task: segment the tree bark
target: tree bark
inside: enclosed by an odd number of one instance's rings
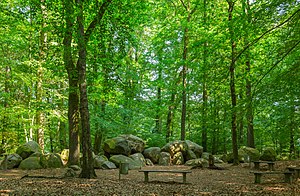
[[[80,164],[79,160],[80,156],[79,135],[79,103],[78,80],[78,71],[73,61],[72,52],[72,45],[71,47],[73,36],[72,34],[74,22],[73,16],[74,17],[73,3],[69,0],[65,0],[65,16],[66,26],[63,43],[64,47],[64,62],[68,75],[69,90],[68,95],[68,112],[69,134],[69,152],[68,165],[78,165]]]
[[[42,20],[40,33],[39,48],[39,60],[37,72],[36,94],[37,107],[36,118],[37,134],[36,132],[37,142],[40,146],[43,151],[44,149],[44,142],[45,116],[43,112],[42,102],[44,101],[42,100],[43,94],[43,66],[45,62],[46,58],[47,35],[47,34],[45,30],[47,25],[46,23],[47,15],[47,14],[45,2],[44,0],[41,0],[40,5]]]
[[[87,41],[85,37],[84,27],[83,10],[83,3],[81,0],[77,0],[78,8],[79,8],[79,12],[77,16],[78,50],[78,59],[77,63],[78,77],[80,97],[80,106],[81,128],[81,136],[82,158],[82,170],[80,174],[80,178],[92,178],[96,177],[96,172],[95,174],[94,168],[92,152],[91,138],[90,129],[90,121],[88,105],[87,89],[86,72],[86,61],[87,51],[86,47]]]
[[[235,54],[236,44],[234,40],[234,34],[232,18],[232,14],[234,7],[234,2],[231,0],[227,0],[229,6],[228,11],[228,19],[230,36],[231,46],[231,62],[229,67],[230,77],[230,83],[231,103],[231,128],[232,138],[233,158],[234,156],[233,164],[235,165],[239,164],[238,155],[237,133],[237,111],[236,104],[237,106],[237,101],[235,87]]]
[[[202,94],[203,103],[202,112],[202,141],[203,151],[206,152],[207,152],[207,107],[208,103],[207,84],[207,80],[206,82],[207,76],[206,68],[207,64],[207,56],[208,44],[207,40],[206,40],[203,45],[203,75]],[[204,0],[203,22],[206,34],[208,32],[207,19],[207,0]]]
[[[246,109],[247,129],[247,146],[253,148],[255,148],[254,137],[254,130],[253,121],[254,117],[253,114],[252,95],[252,90],[251,73],[250,54],[249,48],[246,52],[245,50],[246,64]],[[246,0],[245,5],[245,9],[244,9],[247,20],[246,19],[247,25],[249,28],[250,22],[251,24],[250,5],[249,0]],[[249,44],[248,33],[248,28],[247,29],[246,27],[245,45],[247,46]]]
[[[181,122],[181,140],[185,140],[186,134],[186,120],[187,100],[187,80],[187,69],[188,71],[187,61],[188,49],[189,39],[188,35],[189,29],[187,26],[184,28],[183,43],[183,54],[182,58],[183,62],[182,73],[182,103]],[[186,21],[187,19],[187,24],[189,24],[191,16],[190,9],[190,0],[188,0],[187,4],[185,5],[182,1],[182,3],[186,10],[188,15],[187,16]]]

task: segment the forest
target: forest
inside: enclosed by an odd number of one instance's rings
[[[147,145],[161,147],[170,141],[179,140],[190,140],[202,146],[204,151],[216,154],[233,153],[236,161],[240,146],[247,146],[261,150],[266,147],[273,147],[282,157],[293,158],[299,157],[300,145],[300,23],[300,0],[294,0],[144,0],[1,0],[0,7],[0,125],[1,153],[12,153],[20,144],[33,140],[41,146],[44,152],[59,152],[69,147],[75,161],[80,151],[83,155],[83,163],[87,168],[92,152],[99,153],[103,141],[121,134],[132,134],[145,140]]]

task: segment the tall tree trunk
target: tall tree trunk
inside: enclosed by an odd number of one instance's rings
[[[91,140],[90,127],[90,121],[88,105],[87,91],[86,70],[86,61],[87,51],[86,49],[87,41],[85,37],[84,27],[83,10],[83,3],[81,0],[77,0],[79,11],[77,16],[78,34],[78,59],[77,63],[78,73],[78,77],[80,96],[80,106],[81,128],[81,136],[82,142],[81,140],[82,152],[82,170],[80,174],[80,178],[92,178],[96,177],[96,172],[95,174],[94,168],[92,150]]]
[[[239,164],[238,155],[237,133],[237,111],[236,104],[237,106],[237,101],[235,87],[235,52],[236,44],[234,40],[234,34],[232,18],[232,14],[234,7],[234,2],[231,0],[227,0],[229,6],[228,11],[228,19],[230,36],[231,44],[231,62],[229,67],[230,77],[230,83],[231,103],[231,126],[232,138],[233,158],[234,156],[233,164],[235,165]]]
[[[250,49],[249,49],[245,51],[246,63],[246,109],[247,129],[247,146],[250,147],[255,148],[254,135],[254,130],[253,121],[254,117],[253,113],[252,96],[252,92],[251,73],[250,54]],[[246,17],[247,17],[247,24],[248,28],[246,28],[245,41],[245,43],[246,47],[249,43],[248,36],[248,30],[251,22],[250,5],[249,0],[246,0],[245,5],[245,9],[244,9]]]
[[[80,156],[79,135],[79,108],[78,75],[78,71],[73,61],[72,54],[72,38],[73,38],[72,34],[74,22],[73,16],[74,17],[73,3],[69,0],[65,0],[65,16],[66,26],[63,43],[64,45],[64,61],[65,65],[68,75],[69,88],[68,97],[68,112],[69,134],[69,152],[68,165],[78,165],[80,164],[79,160]]]
[[[202,141],[203,151],[206,152],[207,152],[207,109],[208,103],[207,84],[207,74],[206,70],[207,64],[208,44],[207,40],[206,40],[203,45],[203,75],[202,94],[203,103],[202,112]],[[203,23],[205,29],[205,33],[209,32],[208,31],[207,18],[207,0],[204,0]]]
[[[1,132],[2,136],[0,153],[5,153],[6,151],[6,146],[7,140],[8,120],[8,112],[7,110],[9,106],[8,100],[9,102],[10,90],[9,83],[11,80],[11,68],[10,66],[6,66],[5,69],[5,76],[4,93],[5,93],[4,102],[3,104],[4,108],[3,120],[1,124]]]
[[[172,135],[172,127],[171,129],[173,118],[174,118],[175,104],[175,99],[176,95],[175,92],[172,92],[170,100],[170,103],[168,108],[168,112],[166,126],[166,142],[167,144],[170,140],[170,136]]]
[[[162,75],[162,69],[163,68],[159,67],[158,74],[158,79],[157,96],[156,113],[155,123],[155,127],[154,131],[158,133],[161,133],[162,131],[162,127],[161,110],[161,93],[162,87],[161,89]]]
[[[243,146],[244,144],[244,112],[241,108],[241,110],[238,111],[240,112],[237,112],[238,117],[237,120],[238,137],[238,146]],[[240,100],[243,100],[243,89],[241,89],[239,95]]]
[[[40,4],[42,19],[42,21],[40,33],[40,37],[39,56],[39,62],[37,72],[36,96],[37,103],[38,103],[36,115],[36,120],[37,132],[36,134],[37,138],[37,142],[44,151],[44,143],[45,115],[43,112],[42,105],[43,99],[42,101],[43,93],[43,85],[42,87],[43,81],[43,66],[45,62],[46,58],[47,34],[45,30],[46,30],[47,23],[46,25],[47,14],[45,2],[44,0],[41,0],[41,6]]]
[[[189,30],[187,26],[184,28],[183,43],[183,53],[182,57],[183,61],[182,74],[182,103],[181,122],[181,140],[185,140],[186,134],[186,120],[187,100],[187,80],[187,69],[188,71],[187,63],[188,49],[189,39],[188,34]],[[186,10],[188,15],[187,16],[186,21],[187,19],[187,25],[189,24],[191,16],[190,9],[190,0],[188,0],[187,4],[182,3]]]
[[[295,140],[294,142],[295,136],[295,132],[297,128],[297,123],[295,121],[295,117],[297,104],[296,98],[293,96],[291,96],[290,102],[291,111],[289,127],[290,131],[290,137],[289,148],[290,158],[293,158],[293,154],[295,153]]]
[[[80,178],[93,178],[97,176],[94,169],[94,162],[92,153],[92,149],[89,112],[88,105],[87,89],[86,72],[87,43],[91,35],[96,27],[100,22],[107,8],[111,1],[112,0],[107,0],[103,2],[97,14],[94,19],[90,24],[84,33],[84,25],[83,0],[77,0],[78,7],[79,11],[77,16],[78,34],[78,59],[77,63],[78,73],[78,78],[80,94],[80,106],[81,126],[82,142],[81,140],[82,148],[82,170],[80,174]]]

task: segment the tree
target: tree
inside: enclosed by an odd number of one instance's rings
[[[232,15],[234,8],[234,6],[235,2],[231,0],[227,0],[228,6],[228,19],[229,29],[231,48],[231,60],[229,68],[230,78],[230,84],[231,104],[231,122],[232,142],[233,153],[234,159],[233,164],[238,164],[239,160],[238,159],[238,153],[237,134],[237,126],[236,122],[237,116],[237,111],[236,105],[237,107],[237,102],[235,84],[235,67],[236,43],[234,39],[234,32],[232,19]]]

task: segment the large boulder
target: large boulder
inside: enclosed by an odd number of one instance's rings
[[[30,157],[25,159],[20,163],[19,168],[19,169],[28,170],[42,169],[43,168],[41,164],[40,163],[40,158],[38,157]]]
[[[17,168],[21,162],[22,161],[22,157],[19,155],[15,153],[13,154],[9,154],[6,159],[6,169],[10,169]],[[5,161],[4,159],[1,163],[1,168],[5,169],[4,168]]]
[[[182,152],[176,152],[178,153],[174,154],[172,161],[172,164],[177,165],[183,165],[185,162],[184,157]]]
[[[30,141],[22,145],[17,148],[16,153],[21,156],[23,160],[27,158],[32,154],[36,152],[38,152],[42,153],[42,150],[40,146],[34,141]]]
[[[117,168],[115,164],[112,162],[108,161],[104,161],[101,166],[101,169],[116,169]]]
[[[193,151],[197,158],[200,158],[202,155],[203,151],[203,147],[189,140],[187,140],[185,141],[189,148],[189,149]]]
[[[146,165],[147,166],[154,166],[153,162],[149,159],[145,159]]]
[[[143,166],[139,164],[141,163],[139,163],[128,157],[123,155],[114,155],[110,157],[109,161],[113,162],[118,168],[121,162],[122,163],[129,163],[129,169],[139,169]]]
[[[190,160],[185,163],[186,166],[191,166],[193,168],[201,168],[208,167],[209,165],[208,161],[207,160],[202,158],[197,158],[199,159],[194,159]]]
[[[227,160],[224,162],[233,163],[234,157],[234,156],[232,152],[227,154],[225,159]],[[238,161],[241,163],[245,162],[244,161],[244,157],[242,155],[238,154]]]
[[[158,164],[160,165],[167,166],[171,165],[171,157],[169,153],[167,152],[161,152],[159,157],[159,161]]]
[[[54,153],[51,153],[43,155],[40,157],[40,162],[43,168],[61,168],[63,165],[63,163],[59,154]]]
[[[188,150],[186,154],[185,159],[187,162],[189,160],[198,158],[195,153],[191,150]]]
[[[162,147],[161,151],[171,153],[169,154],[173,157],[177,152],[182,152],[184,156],[185,154],[186,156],[186,154],[189,149],[189,148],[186,142],[184,141],[177,140],[172,142],[167,143],[164,147]]]
[[[109,160],[106,158],[108,157],[106,157],[103,155],[100,156],[96,155],[94,157],[94,168],[97,169],[101,169],[104,162]]]
[[[264,149],[261,156],[260,155],[260,160],[267,161],[275,161],[276,159],[276,152],[273,148],[269,147],[268,147]]]
[[[114,137],[116,138],[109,139],[105,141],[104,140],[104,145],[103,147],[104,151],[110,155],[120,155],[118,154],[126,155],[126,156],[130,155],[131,151],[131,149],[129,143],[125,138],[121,137]]]
[[[238,152],[241,157],[242,155],[244,162],[258,161],[260,158],[260,154],[258,150],[254,148],[244,146],[240,148]]]
[[[145,142],[140,138],[131,134],[127,134],[129,135],[123,135],[119,136],[127,140],[129,144],[131,150],[131,154],[138,153],[140,153],[144,151],[145,147]]]
[[[144,157],[150,159],[154,164],[158,163],[160,157],[161,149],[158,147],[152,147],[145,149],[143,153]]]
[[[135,153],[135,154],[129,156],[130,158],[137,162],[142,166],[145,166],[146,165],[146,161],[143,155],[144,154],[139,153]]]

